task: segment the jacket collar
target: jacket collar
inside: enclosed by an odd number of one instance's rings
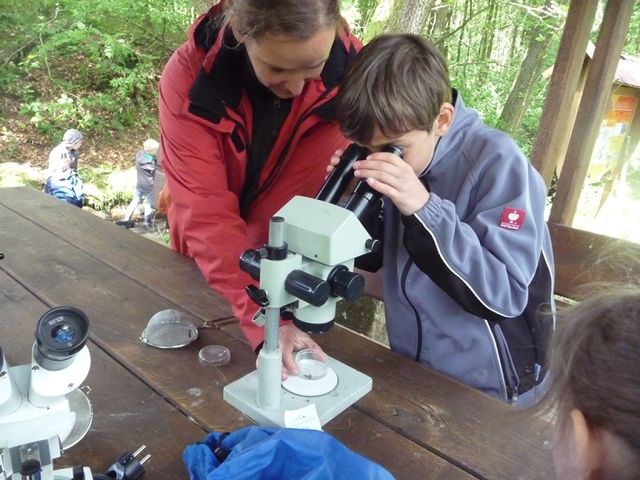
[[[461,95],[455,87],[452,91],[452,99],[454,110],[453,121],[446,134],[440,138],[435,149],[432,161],[420,175],[421,176],[432,174],[440,168],[441,160],[447,156],[453,150],[459,150],[463,148],[467,136],[471,128],[471,125],[478,121],[478,114],[473,110],[466,107]]]

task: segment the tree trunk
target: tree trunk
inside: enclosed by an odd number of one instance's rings
[[[496,21],[498,9],[496,2],[494,0],[490,0],[487,9],[488,7],[487,19],[482,30],[481,39],[479,46],[478,58],[483,61],[489,60],[490,59],[493,47],[493,43],[495,35]]]
[[[442,0],[435,11],[435,17],[433,21],[432,28],[429,33],[429,37],[433,42],[437,38],[443,38],[449,35],[452,13],[452,9],[449,0]],[[444,57],[444,58],[448,58],[448,43],[443,41],[436,44]]]
[[[465,29],[466,24],[472,17],[472,5],[470,4],[470,0],[464,0],[463,14],[462,25],[461,23],[459,38],[457,44],[456,63],[460,63],[461,55],[461,50],[464,43]]]
[[[500,115],[500,124],[503,129],[511,135],[515,135],[521,124],[525,111],[529,104],[531,95],[535,86],[541,75],[544,67],[543,60],[553,37],[553,29],[547,28],[544,24],[540,24],[539,26],[531,30],[527,53]]]
[[[420,34],[423,32],[435,0],[395,0],[393,6],[392,13],[386,30],[390,32],[396,32]]]

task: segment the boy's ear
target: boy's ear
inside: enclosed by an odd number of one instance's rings
[[[441,105],[439,114],[436,118],[434,127],[434,131],[437,136],[442,136],[446,134],[451,125],[453,121],[454,112],[454,108],[452,104],[446,102]]]
[[[605,449],[603,443],[603,438],[599,429],[590,427],[582,411],[578,409],[573,409],[570,415],[573,428],[573,433],[576,450],[577,459],[585,478],[591,478],[592,474],[600,469],[604,463],[604,457]]]

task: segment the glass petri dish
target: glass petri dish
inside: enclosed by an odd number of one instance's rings
[[[327,374],[328,362],[327,356],[321,351],[317,349],[305,349],[297,352],[295,356],[295,361],[299,370],[298,376],[310,380],[316,380],[322,378]]]
[[[198,356],[200,363],[207,365],[214,366],[222,366],[227,364],[230,360],[231,355],[229,349],[221,345],[210,345],[200,349]]]

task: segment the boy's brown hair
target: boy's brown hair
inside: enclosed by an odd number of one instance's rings
[[[337,98],[337,117],[343,135],[361,144],[369,143],[377,126],[386,137],[398,136],[414,129],[430,131],[443,103],[451,101],[451,88],[446,61],[432,44],[420,36],[407,34],[378,36],[368,43],[358,54],[344,76]]]

